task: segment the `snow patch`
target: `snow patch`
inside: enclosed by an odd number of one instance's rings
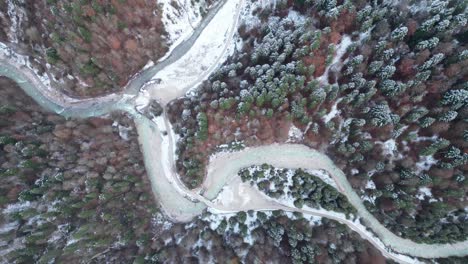
[[[322,120],[326,123],[327,123],[341,113],[341,112],[342,111],[337,109],[337,105],[341,102],[342,98],[341,98],[337,100],[332,107],[331,111],[326,115],[322,117]]]
[[[372,189],[370,190],[376,189],[376,185],[375,184],[372,180],[369,180],[366,185],[365,188],[366,189]]]
[[[22,203],[9,204],[3,211],[4,216],[6,214],[8,214],[15,213],[23,210],[29,208],[33,207],[33,205],[31,202],[27,201]]]
[[[432,166],[433,165],[437,164],[438,160],[434,159],[433,156],[422,156],[418,162],[416,164],[416,173],[420,173],[424,171],[428,171]]]
[[[329,71],[331,67],[334,67],[338,69],[342,66],[342,58],[346,52],[348,47],[353,43],[348,35],[344,35],[340,43],[336,48],[336,54],[331,63],[326,68],[325,72],[319,77],[317,79],[320,83],[327,84],[329,84],[328,79]]]
[[[24,9],[16,6],[15,3],[22,5],[25,4],[23,0],[18,0],[14,1],[10,0],[6,1],[7,5],[7,15],[9,16],[11,23],[9,30],[7,33],[10,41],[12,43],[18,43],[19,39],[18,38],[18,34],[21,30],[21,24],[24,19],[26,16]]]
[[[424,200],[426,196],[427,197],[430,198],[434,197],[432,195],[431,189],[427,187],[420,187],[418,190],[418,195],[417,193],[416,198],[420,200]]]
[[[237,25],[239,20],[239,16],[244,0],[232,0],[225,3],[202,32],[188,52],[183,55],[180,59],[158,72],[153,78],[155,80],[160,78],[161,82],[152,84],[149,90],[153,98],[158,100],[163,106],[174,98],[186,94],[194,94],[190,90],[196,88],[200,83],[211,75],[225,59],[235,51],[235,35],[237,32]],[[165,89],[164,93],[158,91]]]
[[[302,139],[303,141],[304,136],[303,132],[298,128],[292,124],[289,130],[288,134],[288,138],[287,142],[300,142]]]
[[[392,157],[392,158],[395,157],[395,154],[397,151],[398,150],[396,141],[394,139],[390,139],[384,142],[380,141],[377,141],[374,143],[379,144],[382,146],[382,151],[384,155]]]
[[[131,131],[134,129],[131,126],[129,127],[124,126],[119,123],[116,121],[114,121],[112,125],[113,127],[117,127],[118,129],[119,135],[123,140],[128,141],[129,139],[129,134],[128,136],[129,131]]]

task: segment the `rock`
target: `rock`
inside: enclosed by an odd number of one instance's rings
[[[88,121],[90,124],[96,128],[103,126],[109,125],[108,126],[112,125],[112,123],[113,121],[109,119],[94,117],[90,118],[89,117]]]
[[[53,132],[54,135],[60,139],[65,140],[70,139],[70,138],[72,134],[72,130],[68,128],[65,128],[61,126],[56,126],[55,130]]]

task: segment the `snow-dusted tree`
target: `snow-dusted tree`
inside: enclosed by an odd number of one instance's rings
[[[387,60],[391,59],[395,52],[393,48],[388,49],[384,50],[382,54],[382,58],[385,60]]]
[[[447,106],[451,106],[452,109],[458,109],[460,108],[468,105],[468,90],[462,89],[453,89],[455,90],[450,90],[445,93],[441,101],[442,104]]]
[[[210,107],[214,109],[217,109],[219,106],[219,102],[218,100],[214,100],[210,102]]]
[[[406,36],[408,32],[408,28],[404,26],[399,28],[398,28],[393,31],[390,36],[390,37],[392,40],[397,41],[401,40]]]
[[[399,123],[395,125],[394,129],[391,134],[392,138],[396,139],[397,138],[402,135],[405,130],[406,130],[407,126],[404,125],[400,123]]]
[[[377,73],[382,67],[384,63],[382,62],[384,61],[374,61],[369,64],[368,69],[369,73],[372,74]]]
[[[421,66],[418,68],[421,70],[427,70],[432,67],[433,67],[442,61],[445,57],[446,56],[442,53],[437,53],[439,54],[436,54],[427,61]]]
[[[396,67],[392,65],[386,65],[388,66],[384,66],[380,71],[379,74],[378,74],[381,79],[387,79],[391,77],[395,73],[396,69]]]
[[[412,109],[410,113],[406,116],[405,120],[410,123],[413,123],[418,121],[419,119],[423,117],[429,113],[429,111],[426,107],[420,106],[422,107],[416,107]]]
[[[199,112],[197,116],[198,127],[197,136],[200,140],[206,140],[208,136],[208,119],[206,114],[202,112]]]
[[[388,96],[395,96],[404,92],[406,88],[406,85],[400,82],[396,82],[392,80],[385,80],[381,83],[381,87],[380,87],[383,93]]]
[[[450,25],[450,21],[448,19],[444,19],[446,20],[441,21],[435,26],[435,30],[438,32],[443,32],[441,31],[447,30]]]
[[[415,85],[425,81],[428,80],[431,74],[431,71],[429,70],[425,70],[427,71],[419,72],[417,73],[415,77],[415,83],[414,83]]]
[[[454,120],[458,115],[459,114],[455,111],[449,110],[441,115],[438,119],[439,121],[446,122],[450,122]]]
[[[392,113],[387,103],[380,103],[370,109],[369,114],[371,119],[371,123],[375,126],[380,127],[393,123],[394,124],[398,123],[399,119],[398,115]]]
[[[430,31],[437,22],[440,21],[440,17],[438,13],[437,15],[430,17],[431,18],[422,23],[421,27],[420,25],[420,30],[426,32]]]
[[[416,49],[418,50],[431,49],[437,46],[439,42],[439,38],[435,37],[429,38],[431,39],[421,41],[416,45]]]
[[[458,58],[459,61],[462,61],[468,59],[468,49],[467,49],[463,50],[463,51],[459,53]]]
[[[233,69],[229,71],[228,76],[230,78],[232,78],[237,76],[236,70]]]
[[[438,150],[448,147],[450,145],[450,141],[447,140],[442,138],[438,138],[437,140],[427,147],[423,149],[420,153],[420,155],[425,156],[431,156],[435,154]]]
[[[318,105],[322,103],[326,98],[327,95],[324,89],[322,88],[318,88],[311,93],[310,98],[311,104],[310,102],[309,108],[313,108]]]
[[[426,128],[432,125],[436,120],[435,118],[429,117],[425,117],[421,119],[419,123],[419,126],[423,127],[421,128]]]

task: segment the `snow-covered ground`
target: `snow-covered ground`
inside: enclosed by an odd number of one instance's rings
[[[153,83],[147,87],[150,94],[151,98],[158,100],[162,105],[166,105],[170,101],[178,97],[183,95],[193,89],[210,75],[226,58],[234,52],[235,48],[235,35],[237,31],[238,21],[241,8],[245,0],[232,0],[226,2],[211,21],[202,32],[189,51],[177,61],[158,72],[153,78],[162,81]],[[164,90],[163,94],[160,90]]]
[[[332,107],[331,111],[326,115],[322,117],[322,120],[325,122],[323,123],[327,123],[331,120],[337,116],[341,113],[341,110],[338,110],[337,105],[341,102],[342,98],[341,98],[337,100]]]
[[[304,137],[304,133],[298,128],[292,124],[288,132],[288,139],[287,141],[288,143],[293,142],[300,142]]]
[[[341,41],[336,48],[336,54],[333,59],[331,63],[326,68],[324,73],[319,77],[317,79],[320,83],[325,84],[329,84],[328,79],[329,73],[329,69],[330,71],[331,67],[336,67],[341,68],[342,64],[342,58],[346,52],[348,47],[353,43],[350,37],[346,35],[344,35],[341,40]]]
[[[378,144],[382,146],[382,154],[391,158],[394,158],[396,153],[398,152],[398,149],[396,141],[394,139],[390,139],[384,142],[380,141],[376,141],[375,144]]]
[[[419,161],[416,164],[416,169],[417,167],[416,173],[418,173],[418,174],[424,171],[428,171],[432,166],[433,165],[437,164],[438,160],[434,159],[433,156],[421,156]]]
[[[170,46],[168,54],[178,45],[183,41],[189,38],[194,31],[194,30],[200,23],[202,19],[202,15],[200,11],[203,10],[206,5],[205,1],[179,0],[157,0],[162,9],[162,21],[168,36],[167,41]],[[160,60],[164,60],[163,56]],[[171,4],[175,2],[175,5]]]
[[[11,43],[18,43],[18,33],[17,33],[20,29],[21,24],[24,19],[26,15],[23,8],[19,8],[19,7],[15,5],[23,5],[25,4],[25,0],[18,0],[14,1],[10,0],[6,1],[7,5],[7,14],[10,19],[11,23],[8,31],[7,32],[8,38]]]

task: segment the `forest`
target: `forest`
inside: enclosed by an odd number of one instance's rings
[[[278,211],[268,213],[244,212],[228,216],[213,215],[208,212],[188,223],[173,223],[164,216],[152,194],[149,181],[144,168],[133,122],[125,115],[118,112],[107,118],[75,119],[68,120],[44,110],[9,80],[0,77],[0,263],[132,263],[136,264],[157,263],[201,263],[229,261],[233,263],[260,261],[268,261],[274,263],[301,263],[315,260],[320,263],[335,263],[345,259],[351,263],[384,263],[384,257],[365,240],[345,226],[325,219],[312,223],[300,215],[290,216]]]
[[[195,97],[183,98],[171,105],[172,121],[176,130],[182,137],[178,146],[178,168],[188,186],[195,187],[202,181],[208,157],[217,151],[216,146],[238,142],[247,147],[288,141],[288,132],[293,127],[298,128],[303,135],[294,141],[315,148],[327,154],[346,174],[354,189],[366,202],[366,206],[381,222],[398,235],[420,242],[441,243],[466,239],[468,220],[466,213],[468,142],[467,108],[468,102],[468,56],[466,36],[467,13],[465,1],[432,1],[423,7],[418,0],[401,3],[356,1],[287,1],[271,10],[256,10],[261,22],[256,25],[244,24],[238,30],[244,44],[218,72],[203,84]]]

